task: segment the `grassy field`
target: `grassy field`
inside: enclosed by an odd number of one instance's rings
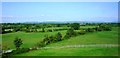
[[[15,55],[18,56],[117,56],[118,54],[118,49],[117,47],[107,48],[101,48],[93,47],[91,48],[71,48],[55,49],[45,49],[41,50],[29,51],[31,52]],[[105,31],[99,32],[89,33],[87,34],[74,37],[73,37],[70,39],[65,40],[55,43],[53,43],[49,45],[47,45],[47,47],[60,46],[70,45],[85,44],[118,44],[118,32],[117,28],[113,28],[113,30],[111,31]]]
[[[61,32],[63,36],[65,35],[66,31],[67,30],[62,30],[64,31],[60,31],[48,32],[33,32],[29,33],[23,32],[16,32],[12,33],[2,34],[2,41],[3,49],[5,49],[7,48],[5,47],[14,49],[15,47],[13,43],[13,42],[16,37],[20,37],[23,41],[24,45],[23,43],[22,47],[26,47],[24,48],[29,47],[35,46],[35,44],[43,39],[45,35],[54,35],[58,33],[59,32]],[[45,28],[45,30],[52,29],[59,29],[68,28],[66,27],[53,27],[55,28],[51,27],[49,28]],[[94,26],[81,26],[81,28],[92,28],[96,26]]]
[[[117,44],[118,42],[118,32],[117,28],[113,28],[113,30],[111,31],[105,31],[99,32],[87,33],[87,34],[74,37],[70,38],[72,39],[65,40],[55,43],[53,43],[47,46],[59,46],[68,45],[81,44]]]
[[[53,35],[57,34],[58,31],[57,31],[55,32],[47,32],[43,33],[45,32],[41,32],[33,33],[35,32],[31,33],[19,32],[5,34],[2,35],[2,39],[3,49],[5,49],[7,45],[8,48],[10,48],[14,49],[15,47],[13,43],[13,42],[16,37],[20,37],[23,41],[23,45],[20,47],[26,47],[24,48],[29,47],[35,46],[35,44],[43,39],[45,35]],[[65,34],[66,30],[62,30],[64,31],[59,31],[60,32],[63,34]]]
[[[117,56],[118,54],[118,48],[66,48],[64,49],[53,49],[39,50],[31,51],[27,53],[19,54],[14,56]]]
[[[19,54],[16,56],[112,56],[110,55],[114,56],[118,55],[118,48],[99,48],[93,47],[95,48],[72,48],[56,49],[47,49],[39,50],[31,51],[27,53]],[[58,46],[73,45],[86,44],[117,44],[118,42],[118,29],[117,27],[113,27],[112,31],[106,31],[98,32],[88,33],[84,35],[80,35],[75,37],[72,37],[69,39],[64,40],[59,42],[53,43],[50,44],[45,47],[49,47]],[[14,49],[15,48],[13,42],[13,41],[15,38],[16,37],[20,37],[23,41],[24,45],[23,43],[22,47],[31,47],[35,45],[35,44],[43,39],[46,34],[49,35],[54,35],[58,32],[61,32],[63,36],[65,35],[66,31],[67,30],[62,30],[64,31],[47,32],[42,32],[44,33],[39,32],[35,33],[36,32],[30,33],[20,32],[10,33],[4,34],[2,35],[2,39],[3,49],[7,48],[6,47]],[[85,28],[87,27],[82,27]]]

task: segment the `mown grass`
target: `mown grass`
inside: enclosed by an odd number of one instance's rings
[[[117,56],[118,54],[118,48],[65,48],[63,49],[53,49],[39,50],[31,51],[27,53],[20,54],[14,55],[17,56]]]
[[[118,55],[118,49],[116,48],[66,48],[64,49],[53,49],[39,50],[31,51],[27,53],[19,54],[16,56],[114,56]],[[48,46],[47,44],[47,47],[60,46],[70,45],[85,44],[118,44],[118,28],[114,27],[113,27],[112,31],[108,31],[96,32],[88,33],[84,35],[80,35],[75,37],[70,37],[72,38],[68,39],[58,42],[49,44]],[[64,31],[47,32],[43,32],[42,34],[41,32],[33,33],[35,32],[31,33],[19,32],[11,33],[3,34],[2,37],[2,42],[3,46],[6,46],[13,49],[15,48],[13,42],[13,41],[15,38],[16,37],[20,37],[23,41],[24,45],[23,43],[22,47],[31,47],[35,45],[35,44],[43,39],[46,34],[50,35],[54,35],[58,32],[61,32],[63,36],[64,34],[65,36],[66,30],[62,30]],[[7,47],[2,47],[5,48]],[[77,31],[79,31],[78,29]]]
[[[16,37],[20,37],[23,41],[24,44],[20,47],[24,47],[26,48],[30,47],[35,46],[35,44],[43,39],[45,35],[54,35],[58,33],[56,32],[61,32],[63,36],[65,35],[66,31],[67,30],[64,30],[62,31],[47,32],[33,32],[29,33],[23,32],[16,32],[10,33],[2,34],[2,44],[3,48],[2,46],[3,49],[9,48],[14,49],[15,47],[13,43],[13,42]],[[51,27],[49,28],[45,28],[45,30],[52,29],[59,29],[68,28],[66,27]],[[91,27],[91,28],[96,26],[82,26],[80,27],[83,28],[90,28]],[[0,35],[1,35],[1,34],[0,33]]]
[[[16,56],[118,56],[118,48],[116,47],[106,48],[102,48],[98,47],[100,48],[94,47],[90,47],[92,48],[69,48],[55,49],[53,48],[40,50],[30,51],[31,52],[15,55]],[[90,33],[83,35],[78,36],[70,38],[71,39],[67,39],[56,43],[53,43],[49,45],[47,45],[47,47],[62,46],[71,45],[86,44],[118,44],[118,28],[113,28],[113,29],[112,31],[108,31],[96,32]]]
[[[81,44],[118,44],[118,29],[117,28],[113,28],[113,30],[111,31],[106,31],[98,32],[88,33],[84,35],[80,35],[75,37],[71,37],[70,39],[64,40],[56,43],[52,43],[52,44],[46,46],[59,46],[68,45]]]
[[[13,43],[13,42],[16,37],[20,37],[23,41],[23,45],[20,47],[25,47],[26,48],[31,47],[36,45],[34,44],[38,44],[36,43],[40,41],[44,38],[45,35],[54,35],[58,33],[56,32],[62,32],[60,33],[65,34],[66,30],[61,31],[49,32],[41,32],[33,33],[35,32],[31,33],[19,32],[10,33],[4,34],[2,35],[2,39],[3,49],[7,48],[6,47],[14,49],[15,47]]]

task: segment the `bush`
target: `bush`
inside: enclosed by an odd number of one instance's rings
[[[88,32],[93,32],[96,31],[92,28],[89,28],[85,31]]]
[[[111,31],[112,28],[109,26],[105,24],[100,24],[97,28],[96,26],[96,30],[99,31]]]
[[[50,29],[48,29],[47,32],[52,32],[52,30]]]
[[[57,41],[61,41],[62,39],[62,35],[59,31],[56,36]]]
[[[28,52],[31,50],[28,48],[21,48],[17,50],[13,50],[12,54],[18,54]]]
[[[20,49],[18,48],[23,44],[21,38],[16,37],[14,41],[14,46],[15,44],[16,49]]]
[[[78,34],[73,30],[75,29],[71,28],[69,29],[68,29],[65,36],[64,35],[64,39],[67,39],[73,36],[76,36]]]
[[[45,44],[42,40],[41,42],[38,42],[37,44],[38,48],[39,46],[40,48],[45,46]]]
[[[45,39],[44,37],[43,41],[45,44],[46,45],[50,43],[54,42],[55,37],[53,36],[45,36]]]
[[[78,34],[83,35],[87,32],[84,30],[80,30],[78,33]]]
[[[79,23],[73,23],[72,25],[71,23],[71,28],[75,29],[73,30],[78,30],[80,27]]]
[[[70,36],[66,34],[64,37],[64,39],[69,39],[70,37]]]

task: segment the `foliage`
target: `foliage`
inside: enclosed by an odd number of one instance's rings
[[[89,32],[93,32],[96,31],[92,28],[89,28],[85,31]]]
[[[45,43],[42,41],[41,41],[37,43],[37,46],[40,47],[40,48],[45,46]]]
[[[64,35],[65,40],[67,38],[73,37],[71,36],[76,36],[76,34],[73,28],[69,28],[71,29],[68,29],[65,36]]]
[[[16,49],[20,49],[18,48],[23,44],[21,38],[17,38],[19,37],[15,38],[14,43],[14,44],[16,48]]]
[[[78,30],[80,27],[79,23],[74,23],[72,25],[71,23],[71,27],[75,30]]]
[[[82,30],[79,31],[78,34],[83,35],[87,32],[86,31],[82,29]]]
[[[28,48],[21,48],[17,50],[13,50],[12,54],[18,54],[28,52],[31,50]]]
[[[62,39],[62,35],[59,31],[56,36],[57,40],[57,41],[61,41]]]

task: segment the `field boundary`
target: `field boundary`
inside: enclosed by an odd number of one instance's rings
[[[92,48],[95,47],[93,48],[97,47],[95,48],[99,47],[102,48],[106,48],[119,47],[119,45],[117,44],[85,44],[83,45],[72,45],[60,46],[47,47],[39,48],[37,49],[55,49],[68,48]]]

